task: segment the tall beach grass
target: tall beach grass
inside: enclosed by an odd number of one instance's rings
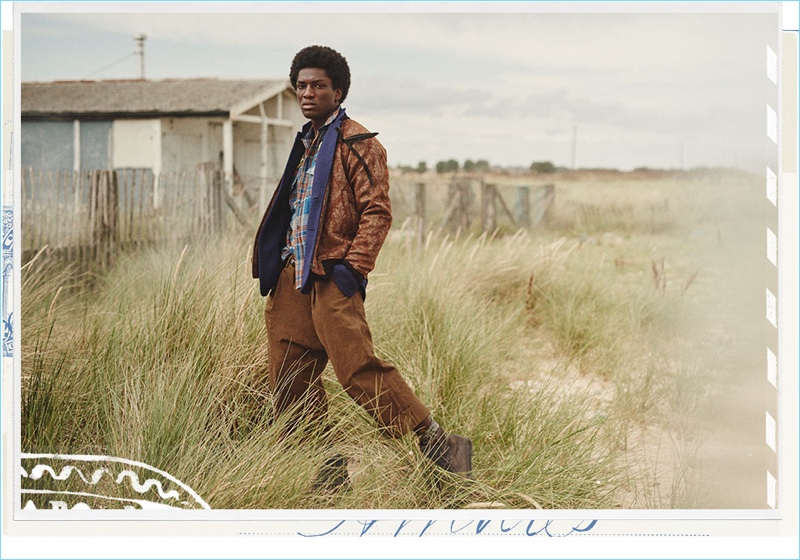
[[[274,419],[266,379],[267,363],[261,299],[249,274],[248,246],[237,238],[134,255],[125,259],[88,294],[54,297],[67,278],[34,261],[26,269],[25,300],[42,303],[26,308],[24,321],[22,446],[28,452],[97,454],[136,459],[169,472],[195,489],[214,508],[434,508],[489,504],[494,507],[609,508],[622,477],[606,430],[608,417],[624,413],[608,409],[599,415],[589,394],[564,395],[553,373],[547,382],[526,383],[543,373],[528,342],[535,324],[544,325],[559,342],[562,335],[552,322],[583,322],[586,318],[564,314],[556,304],[530,304],[529,277],[555,277],[569,254],[555,247],[535,248],[532,239],[522,234],[506,239],[434,239],[423,251],[408,251],[403,244],[388,243],[368,290],[367,307],[379,353],[396,364],[443,425],[475,440],[475,481],[451,480],[445,491],[432,481],[439,476],[423,459],[411,437],[389,441],[327,374],[335,436],[317,434],[306,440],[281,439],[281,421]],[[339,496],[317,496],[308,490],[326,451],[333,448],[351,458],[354,490]],[[573,354],[561,367],[584,362],[589,348],[576,349],[566,342],[558,348]],[[546,300],[560,299],[552,278],[536,288]],[[598,322],[602,309],[593,311]]]
[[[614,212],[587,212],[584,205],[548,229],[505,236],[431,233],[422,247],[408,241],[407,232],[395,231],[385,245],[367,290],[366,306],[378,354],[394,362],[443,427],[474,439],[474,480],[467,481],[438,472],[423,459],[412,436],[389,440],[326,372],[333,431],[322,433],[312,427],[285,438],[283,419],[274,417],[267,381],[267,358],[262,299],[250,274],[250,236],[236,233],[187,246],[167,247],[125,256],[108,275],[93,280],[91,290],[81,289],[81,279],[41,257],[24,266],[22,313],[22,449],[26,452],[106,455],[138,460],[168,472],[196,490],[214,508],[302,509],[306,508],[405,509],[474,507],[543,508],[678,507],[691,495],[689,466],[676,478],[669,497],[645,493],[654,475],[629,453],[636,435],[668,417],[678,454],[688,465],[697,399],[703,396],[703,385],[692,376],[693,360],[671,352],[683,328],[686,286],[694,271],[691,257],[669,267],[670,288],[661,290],[650,275],[654,246],[685,251],[685,234],[669,240],[678,225],[679,204],[660,205],[657,224],[649,202],[643,206],[609,201],[630,214],[621,229],[613,224]],[[333,451],[348,456],[353,489],[340,494],[319,494],[310,489],[323,459]]]

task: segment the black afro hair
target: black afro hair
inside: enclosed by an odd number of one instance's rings
[[[292,87],[296,87],[299,71],[305,68],[320,68],[325,70],[333,85],[334,89],[342,89],[340,103],[344,101],[348,93],[350,85],[350,71],[346,58],[330,47],[314,45],[304,48],[295,55],[290,68],[290,79]]]

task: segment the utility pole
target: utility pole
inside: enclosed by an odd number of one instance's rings
[[[135,54],[139,57],[140,69],[140,74],[139,78],[143,80],[145,79],[145,72],[144,49],[144,43],[147,37],[145,34],[139,34],[134,37],[135,42],[136,40],[137,49]]]
[[[685,142],[681,141],[680,146],[680,169],[683,170],[684,168],[684,143]]]

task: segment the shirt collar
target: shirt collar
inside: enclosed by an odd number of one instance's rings
[[[316,133],[321,135],[327,128],[338,116],[342,109],[341,106],[338,106]],[[312,142],[315,138],[315,131],[313,126],[309,126],[308,130],[302,139],[308,143]]]
[[[325,128],[331,124],[337,117],[339,114],[341,110],[341,106],[337,106],[335,110],[329,117],[321,128]]]

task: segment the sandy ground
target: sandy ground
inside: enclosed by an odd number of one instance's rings
[[[777,334],[766,318],[765,287],[769,287],[776,270],[766,259],[765,226],[772,214],[760,182],[735,179],[711,186],[718,189],[718,202],[693,216],[687,226],[686,254],[679,245],[667,259],[667,267],[686,257],[685,271],[698,270],[697,278],[685,294],[683,332],[677,332],[675,352],[694,366],[686,373],[686,389],[694,403],[690,411],[676,409],[674,403],[662,402],[643,424],[632,425],[620,460],[630,468],[633,477],[630,484],[620,490],[615,506],[625,508],[724,509],[769,509],[767,477],[777,473],[777,453],[766,443],[766,414],[778,419],[776,389],[767,380],[767,347],[775,348]],[[585,391],[595,397],[600,408],[612,400],[614,388],[605,379],[585,373],[568,372],[568,380],[561,380],[567,390]],[[668,270],[671,286],[675,290],[676,276]],[[548,371],[546,364],[539,371]]]

